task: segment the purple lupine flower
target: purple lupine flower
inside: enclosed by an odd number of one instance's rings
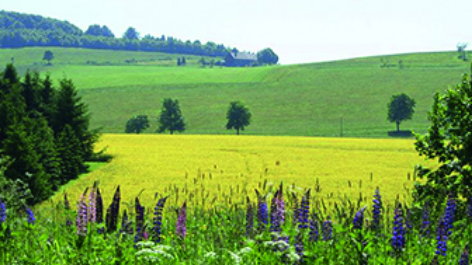
[[[459,264],[462,265],[469,265],[469,245],[466,245],[466,246],[463,251],[460,258]]]
[[[67,195],[65,192],[64,197],[64,209],[65,207],[66,211],[68,211],[72,208],[70,208],[70,204],[68,198],[67,199]],[[72,227],[72,222],[71,220],[67,218],[66,221],[66,226],[70,227],[71,225]]]
[[[303,229],[304,229],[308,228],[309,210],[310,189],[303,195],[302,200],[300,205],[299,214],[299,220],[298,218],[299,223],[298,228]]]
[[[157,243],[160,243],[161,239],[162,222],[163,212],[164,206],[167,199],[167,196],[163,198],[159,199],[154,209],[153,225],[152,234],[152,240]]]
[[[445,212],[445,219],[444,217],[445,225],[445,229],[448,236],[452,234],[453,224],[454,220],[454,216],[456,207],[456,203],[454,197],[451,195],[448,196],[447,204]]]
[[[400,202],[395,210],[395,214],[393,226],[392,245],[392,246],[394,250],[397,254],[400,253],[405,245],[405,234],[404,221],[402,207],[401,203]]]
[[[267,204],[265,200],[265,197],[261,196],[257,189],[256,188],[256,192],[258,199],[258,210],[257,214],[258,216],[258,232],[261,233],[266,229],[268,222],[268,211]]]
[[[332,239],[333,225],[331,219],[330,221],[330,216],[328,216],[327,220],[324,221],[322,228],[323,240],[326,241],[330,240]]]
[[[107,210],[106,221],[107,232],[111,232],[116,231],[117,228],[119,211],[121,198],[120,186],[118,185],[114,195],[113,200],[111,204]]]
[[[91,223],[95,223],[96,219],[96,206],[95,208],[96,202],[96,196],[95,187],[93,187],[90,192],[89,194],[88,201],[89,199],[88,208],[88,222]]]
[[[82,236],[86,236],[87,230],[87,205],[85,201],[85,196],[82,194],[80,197],[79,201],[77,204],[77,219],[76,223],[77,227],[77,234]]]
[[[135,238],[134,242],[136,243],[142,241],[142,240],[144,236],[144,217],[145,207],[140,204],[139,199],[137,196],[135,199],[136,224],[136,231]]]
[[[446,256],[447,250],[447,228],[447,221],[446,223],[445,218],[444,216],[439,220],[437,230],[437,244],[436,255],[441,255]]]
[[[29,208],[26,209],[27,216],[27,220],[28,224],[33,225],[34,225],[36,220],[34,215],[31,209]]]
[[[380,224],[382,207],[382,201],[381,197],[378,186],[377,188],[374,195],[373,204],[373,214],[372,229],[374,229],[375,230],[380,228]]]
[[[0,200],[0,225],[1,227],[2,223],[5,223],[6,219],[6,210],[5,203]]]
[[[319,240],[319,223],[315,216],[313,216],[310,220],[310,228],[309,237],[309,241],[316,242]]]
[[[422,222],[421,229],[420,231],[422,236],[429,236],[430,232],[430,208],[429,204],[430,204],[429,200],[426,200],[422,210]]]
[[[279,224],[282,225],[285,221],[285,205],[282,193],[283,192],[279,192],[279,196],[276,198],[277,212],[277,217],[279,221]]]
[[[353,229],[356,229],[361,230],[363,226],[364,220],[364,212],[366,208],[367,207],[364,207],[360,209],[356,214],[353,221]]]
[[[103,222],[103,200],[99,189],[97,185],[96,191],[96,195],[95,212],[96,223],[98,224],[102,224]],[[99,234],[103,234],[104,232],[104,228],[102,227],[103,228],[99,228],[98,231]]]
[[[184,202],[184,203],[178,214],[178,218],[176,226],[176,234],[179,238],[184,239],[186,234],[186,211],[187,213],[186,206],[186,202]]]
[[[249,197],[247,197],[247,202],[246,221],[246,236],[249,237],[252,235],[254,227],[254,212],[252,204]]]
[[[279,224],[282,225],[285,221],[285,205],[283,195],[283,183],[281,183],[278,192],[278,196],[276,197],[277,213],[277,217],[279,221]]]

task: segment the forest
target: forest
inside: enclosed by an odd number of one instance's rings
[[[107,26],[92,25],[84,32],[78,27],[67,21],[62,21],[37,15],[24,14],[14,12],[0,11],[0,48],[16,48],[36,46],[45,46],[68,47],[98,49],[121,50],[155,52],[175,53],[208,56],[225,56],[228,51],[237,51],[236,47],[232,49],[222,44],[218,44],[210,41],[203,45],[199,40],[191,41],[189,40],[185,41],[172,37],[163,35],[158,38],[148,34],[141,38],[139,32],[134,28],[130,26],[121,39],[116,37]]]

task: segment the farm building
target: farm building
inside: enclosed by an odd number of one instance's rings
[[[229,52],[225,58],[225,65],[229,67],[237,67],[252,66],[256,61],[257,63],[257,56],[254,54],[243,52]]]

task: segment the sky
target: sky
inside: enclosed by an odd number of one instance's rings
[[[35,14],[69,21],[85,31],[91,24],[107,25],[117,36],[121,36],[128,27],[135,27],[142,36],[149,34],[156,36],[166,35],[183,40],[199,40],[203,43],[211,41],[247,51],[256,52],[267,47],[272,48],[279,56],[281,64],[293,64],[326,61],[385,54],[455,50],[458,42],[468,42],[472,40],[472,25],[469,11],[472,7],[472,1],[468,0],[326,0],[154,0],[0,0],[0,9],[8,11]]]

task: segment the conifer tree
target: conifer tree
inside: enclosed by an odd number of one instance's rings
[[[6,133],[7,137],[4,143],[3,149],[5,154],[13,159],[11,163],[7,168],[4,173],[7,178],[14,180],[19,179],[28,184],[34,198],[29,201],[30,204],[47,199],[52,193],[48,175],[44,173],[44,170],[40,162],[40,156],[35,149],[33,136],[29,135],[28,134],[26,127],[23,123],[14,123],[8,128]]]
[[[81,102],[81,98],[78,95],[72,80],[68,79],[64,79],[60,81],[60,88],[57,94],[55,114],[52,120],[52,126],[57,139],[59,135],[65,128],[68,124],[74,134],[79,141],[79,146],[76,151],[78,155],[80,154],[82,162],[91,157],[93,153],[93,145],[96,141],[98,137],[97,133],[89,130],[89,116],[87,113],[87,108],[85,104]],[[85,169],[85,165],[83,165],[81,169]]]
[[[60,166],[61,174],[60,184],[64,184],[73,179],[77,178],[83,166],[82,156],[80,152],[80,142],[76,136],[70,125],[66,125],[61,133],[58,135],[56,148],[59,156],[61,158],[60,162]]]
[[[28,112],[39,111],[40,99],[38,94],[39,84],[39,74],[37,73],[33,74],[33,75],[28,71],[25,76],[25,80],[22,84],[22,94],[25,100],[26,106],[26,111]]]
[[[46,119],[48,122],[49,126],[52,126],[52,121],[55,110],[55,99],[56,91],[54,87],[53,88],[52,79],[51,81],[50,75],[46,75],[45,79],[42,81],[38,92],[40,100],[40,111]]]

